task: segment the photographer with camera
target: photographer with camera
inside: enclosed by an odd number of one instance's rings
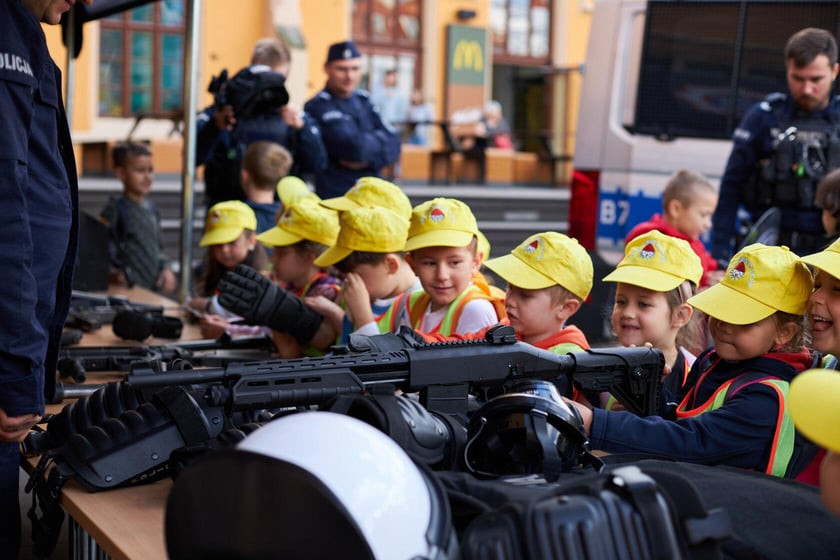
[[[212,80],[208,89],[215,97],[214,104],[204,109],[198,118],[197,129],[196,162],[204,165],[205,201],[208,208],[218,202],[229,200],[245,200],[240,177],[242,156],[248,145],[261,140],[276,142],[289,150],[295,160],[290,174],[297,176],[317,173],[326,167],[327,156],[317,123],[288,103],[289,97],[285,87],[285,80],[290,64],[290,53],[285,44],[275,38],[265,38],[258,41],[252,54],[250,66],[242,69],[229,79],[226,70]]]

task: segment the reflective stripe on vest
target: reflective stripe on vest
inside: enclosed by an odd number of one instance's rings
[[[374,319],[377,325],[379,332],[383,334],[396,332],[396,322],[402,313],[406,311],[407,307],[407,301],[413,293],[423,292],[421,290],[417,290],[413,292],[407,291],[399,295],[388,307],[385,312]]]
[[[745,387],[755,383],[761,383],[775,390],[779,401],[779,405],[775,431],[767,465],[764,473],[780,477],[784,477],[794,450],[795,429],[787,410],[786,401],[789,387],[789,383],[778,378],[768,377],[748,379],[741,375],[721,385],[706,403],[693,409],[688,409],[684,406],[691,393],[686,396],[677,408],[676,414],[678,418],[691,418],[722,407],[727,399]]]
[[[482,297],[487,300],[487,295],[481,293],[480,289],[474,286],[470,286],[450,303],[442,320],[432,331],[422,331],[431,334],[440,334],[443,336],[451,336],[457,324],[456,315],[460,318],[460,313],[464,305],[476,297]],[[413,292],[409,297],[407,304],[408,311],[412,326],[416,330],[421,330],[420,328],[425,311],[430,301],[429,295],[425,292],[421,290]]]

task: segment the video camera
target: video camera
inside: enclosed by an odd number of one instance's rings
[[[256,65],[244,68],[230,78],[226,69],[212,78],[208,87],[208,92],[214,94],[215,109],[220,109],[226,105],[231,105],[237,119],[249,118],[285,106],[289,100],[289,94],[285,87],[285,75],[273,71],[266,65]]]

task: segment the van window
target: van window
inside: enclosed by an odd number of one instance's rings
[[[750,106],[772,92],[787,92],[784,55],[785,43],[790,35],[806,26],[823,27],[830,21],[829,31],[836,35],[840,7],[837,2],[735,2],[701,1],[693,2],[649,0],[636,105],[636,116],[633,132],[665,138],[688,137],[727,139]]]

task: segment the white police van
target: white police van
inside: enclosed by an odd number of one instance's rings
[[[585,66],[575,150],[570,212],[570,233],[613,265],[622,255],[624,237],[631,228],[661,210],[661,193],[670,175],[681,168],[698,171],[717,184],[723,172],[731,145],[730,136],[748,107],[772,92],[786,92],[784,49],[788,37],[801,28],[812,26],[828,29],[836,35],[840,26],[840,1],[764,1],[597,0],[594,9]]]

